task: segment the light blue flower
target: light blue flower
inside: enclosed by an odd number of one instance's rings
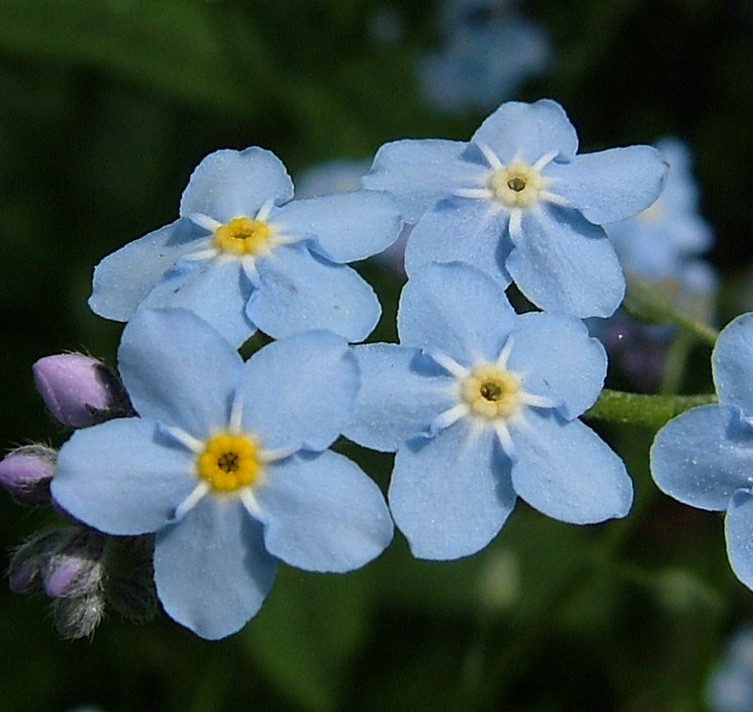
[[[711,675],[707,686],[706,697],[709,707],[714,712],[750,712],[753,708],[753,626],[748,625],[736,632],[728,642],[724,656]]]
[[[311,571],[343,572],[362,566],[384,550],[393,535],[390,516],[379,488],[350,460],[327,449],[352,415],[360,375],[345,339],[325,331],[301,333],[267,345],[244,363],[234,349],[212,328],[186,309],[141,310],[125,329],[119,352],[120,371],[139,417],[117,419],[76,432],[61,448],[52,490],[54,498],[67,511],[90,526],[112,535],[136,535],[156,531],[154,565],[157,593],[168,615],[206,639],[217,639],[233,633],[257,612],[273,581],[278,560]]]
[[[213,325],[236,347],[259,329],[275,338],[310,329],[328,329],[356,342],[365,338],[377,323],[381,309],[373,290],[347,263],[367,257],[384,249],[396,239],[402,226],[396,206],[388,195],[358,191],[291,202],[294,187],[281,161],[270,152],[254,146],[243,151],[221,150],[210,154],[197,166],[182,197],[178,220],[131,243],[105,258],[96,268],[90,306],[98,315],[119,321],[129,321],[139,308],[179,307],[189,309]]]
[[[578,138],[562,107],[549,99],[531,104],[508,102],[487,118],[468,143],[444,140],[402,140],[381,147],[364,182],[366,188],[392,191],[399,200],[405,220],[415,224],[406,248],[405,265],[408,275],[425,263],[460,261],[479,267],[505,286],[513,279],[526,297],[542,309],[565,312],[580,317],[611,315],[621,302],[626,284],[613,247],[600,225],[628,218],[654,203],[662,188],[666,167],[658,151],[650,146],[632,146],[576,156]]]
[[[670,421],[658,432],[651,449],[651,467],[653,478],[662,491],[681,502],[705,510],[726,511],[725,528],[728,555],[733,571],[746,586],[753,588],[753,430],[753,313],[747,313],[736,318],[721,331],[712,355],[712,371],[719,403],[693,408]]]
[[[427,100],[436,110],[451,113],[472,109],[491,110],[504,100],[509,99],[524,81],[543,72],[550,62],[552,52],[549,37],[537,24],[521,16],[510,3],[497,0],[448,0],[442,7],[442,44],[438,50],[422,58],[418,67],[420,85]]]
[[[673,280],[682,285],[687,281],[689,287],[695,286],[693,274],[687,275],[687,267],[711,246],[712,232],[707,222],[700,216],[698,188],[691,172],[691,154],[686,144],[677,138],[667,137],[657,142],[656,146],[670,167],[663,192],[653,204],[635,216],[608,226],[607,233],[615,246],[620,261],[624,269],[652,279]]]
[[[486,545],[500,530],[519,496],[546,515],[568,522],[586,524],[626,515],[632,503],[632,485],[621,459],[577,417],[593,404],[602,388],[607,360],[601,343],[589,337],[583,322],[566,315],[546,313],[515,314],[499,284],[474,268],[459,264],[433,264],[416,271],[402,291],[398,316],[401,345],[382,343],[354,347],[363,378],[354,422],[343,430],[346,437],[375,450],[397,453],[388,498],[395,521],[407,538],[415,556],[430,559],[450,559],[472,554]]]
[[[296,199],[315,197],[358,190],[360,187],[362,175],[369,169],[370,161],[366,160],[336,159],[311,166],[299,175],[296,181]]]

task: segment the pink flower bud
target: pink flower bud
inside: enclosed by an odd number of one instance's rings
[[[114,403],[112,388],[108,380],[109,370],[99,361],[86,355],[75,353],[64,353],[41,358],[32,367],[33,376],[37,389],[51,413],[59,422],[68,427],[75,428],[86,427],[102,421]]]
[[[21,503],[33,505],[49,502],[50,496],[49,485],[55,471],[57,453],[53,449],[40,445],[21,446],[9,453],[0,463],[0,485],[4,486]]]

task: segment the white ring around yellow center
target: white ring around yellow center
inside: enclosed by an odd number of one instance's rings
[[[532,207],[539,201],[539,192],[545,188],[545,181],[537,169],[521,161],[512,161],[512,162],[495,170],[489,179],[488,185],[497,200],[507,207],[526,208]]]
[[[251,486],[257,483],[262,473],[258,447],[251,437],[244,435],[221,433],[207,441],[203,450],[198,454],[196,462],[199,477],[210,485],[213,490],[224,492],[233,492],[241,488]]]
[[[221,252],[227,252],[239,255],[254,255],[268,251],[270,247],[270,240],[272,233],[269,225],[265,221],[244,217],[233,218],[227,223],[216,228],[213,238],[215,248]]]
[[[473,414],[489,419],[507,419],[516,413],[521,406],[520,380],[511,372],[492,364],[482,364],[473,369],[461,382],[461,397]]]

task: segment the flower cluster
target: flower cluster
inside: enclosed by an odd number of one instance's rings
[[[293,185],[278,157],[261,148],[216,151],[199,163],[183,193],[177,220],[119,249],[96,266],[90,307],[102,317],[127,322],[119,345],[117,374],[83,355],[67,354],[37,362],[34,379],[53,416],[74,431],[58,452],[33,447],[12,452],[0,465],[0,481],[22,501],[51,503],[69,519],[76,562],[60,559],[67,546],[42,542],[19,557],[12,585],[20,590],[40,579],[49,596],[63,599],[93,593],[108,601],[107,581],[117,560],[112,542],[146,542],[156,595],[168,615],[204,638],[218,639],[239,630],[260,608],[281,562],[310,571],[345,572],[365,565],[388,547],[395,521],[418,558],[451,559],[475,553],[497,535],[519,498],[550,517],[581,525],[627,515],[633,488],[622,461],[580,418],[602,392],[607,354],[580,319],[613,314],[626,288],[615,252],[602,226],[635,215],[656,201],[667,169],[657,149],[644,145],[578,155],[576,133],[559,104],[545,99],[532,104],[506,103],[487,118],[469,142],[406,139],[381,147],[360,189],[293,200]],[[407,233],[406,276],[398,312],[399,343],[357,344],[369,337],[381,313],[375,292],[349,264],[381,252]],[[357,464],[331,448],[341,435],[367,448],[396,454],[387,498]],[[504,291],[513,282],[539,311],[517,312]],[[237,349],[259,330],[269,341],[244,361]]]

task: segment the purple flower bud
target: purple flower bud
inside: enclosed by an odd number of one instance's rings
[[[45,593],[52,598],[65,598],[86,595],[101,588],[104,574],[103,556],[104,548],[104,535],[92,530],[82,530],[48,559],[42,571],[42,583]]]
[[[87,427],[101,422],[110,418],[125,415],[130,407],[127,396],[117,377],[101,362],[91,357],[76,353],[64,353],[41,358],[32,367],[33,376],[37,389],[52,414],[59,422],[68,427],[77,428]]]
[[[52,616],[56,627],[61,636],[70,640],[79,639],[91,635],[104,616],[105,608],[105,597],[101,591],[95,591],[84,595],[66,598],[59,598],[54,600],[52,606]]]
[[[22,545],[12,554],[8,568],[8,578],[9,588],[15,593],[27,593],[42,591],[40,579],[41,570],[45,567],[53,553],[71,539],[71,528],[43,533],[30,539]]]
[[[50,502],[50,494],[49,485],[55,471],[57,453],[53,449],[40,445],[30,445],[17,448],[8,454],[0,463],[0,483],[21,503],[32,505]]]

